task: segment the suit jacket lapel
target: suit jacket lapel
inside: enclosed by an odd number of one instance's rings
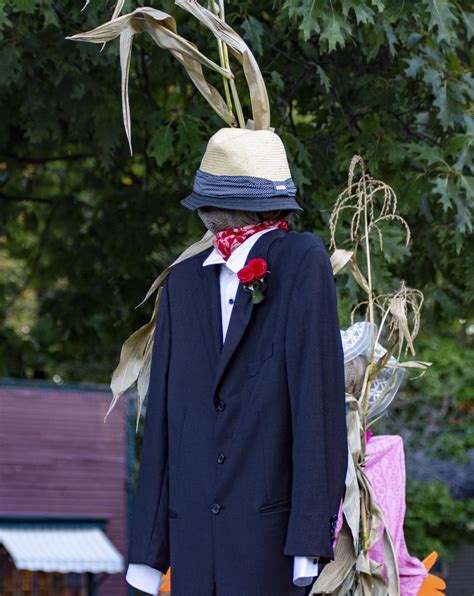
[[[222,329],[219,278],[219,267],[216,265],[201,266],[203,262],[208,255],[210,251],[206,251],[202,259],[198,263],[192,300],[195,310],[196,317],[201,327],[202,333],[208,354],[211,370],[215,370],[218,363],[222,347]]]
[[[231,358],[244,335],[251,318],[254,307],[262,307],[263,303],[259,305],[253,305],[251,293],[243,288],[242,284],[239,283],[235,301],[232,312],[224,344],[220,356],[218,364],[214,387],[213,396],[217,390],[226,368]],[[276,229],[268,232],[261,236],[255,243],[250,250],[245,263],[254,258],[262,258],[266,260],[271,243],[277,238],[286,234],[286,230]]]

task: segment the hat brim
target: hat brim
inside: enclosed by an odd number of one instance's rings
[[[269,211],[281,209],[288,209],[302,211],[303,210],[293,197],[288,196],[258,197],[216,197],[201,195],[195,192],[193,192],[180,201],[182,205],[193,211],[201,207],[213,207],[225,209],[233,209],[251,211]]]

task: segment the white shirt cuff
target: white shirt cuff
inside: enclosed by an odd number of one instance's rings
[[[293,583],[298,586],[306,586],[310,585],[318,574],[318,563],[319,557],[294,556],[293,577]]]
[[[150,594],[157,595],[161,584],[162,573],[158,570],[143,564],[129,564],[126,576],[126,581],[132,586],[142,591]],[[299,556],[294,556],[293,583],[298,586],[305,586],[310,585],[318,574],[318,563],[313,562],[313,559],[319,560],[318,558]]]
[[[157,596],[161,584],[162,572],[149,566],[142,564],[129,564],[126,575],[126,581],[132,586],[144,592]]]

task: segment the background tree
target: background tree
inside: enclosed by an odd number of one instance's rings
[[[137,36],[133,49],[130,90],[134,155],[130,157],[121,117],[118,42],[101,47],[67,41],[65,37],[109,21],[113,5],[92,1],[82,13],[82,1],[6,0],[0,1],[0,273],[0,372],[3,376],[108,382],[116,365],[122,341],[150,316],[147,308],[133,310],[158,272],[204,230],[199,218],[178,203],[189,191],[207,140],[223,123],[215,116],[175,61],[144,36]],[[285,141],[304,212],[296,225],[328,239],[327,220],[336,197],[345,184],[348,165],[354,152],[363,156],[372,175],[385,181],[397,191],[400,214],[408,221],[414,237],[407,249],[396,232],[385,238],[384,258],[373,263],[378,279],[403,279],[426,294],[417,357],[434,363],[431,371],[411,385],[374,432],[400,432],[406,440],[408,465],[420,444],[441,462],[448,456],[473,460],[472,428],[474,251],[472,228],[472,203],[474,183],[472,42],[474,19],[468,0],[422,0],[415,2],[392,0],[260,0],[227,3],[226,18],[249,42],[263,71],[272,107],[272,124]],[[181,34],[217,60],[217,47],[211,34],[168,1],[160,2],[126,2],[125,11],[149,3],[176,16]],[[349,310],[357,301],[357,289],[348,275],[338,278],[342,325],[349,323]],[[251,115],[242,76],[237,79],[246,118]],[[209,79],[220,89],[221,79],[210,72]],[[415,547],[420,548],[420,534],[417,529]],[[443,512],[456,510],[443,502]]]

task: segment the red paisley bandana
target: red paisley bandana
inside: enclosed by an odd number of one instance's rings
[[[213,241],[213,244],[222,255],[226,261],[234,250],[249,237],[255,233],[267,229],[279,229],[288,230],[288,223],[284,217],[279,218],[269,218],[257,224],[252,224],[244,226],[222,230],[216,233],[216,237]]]

